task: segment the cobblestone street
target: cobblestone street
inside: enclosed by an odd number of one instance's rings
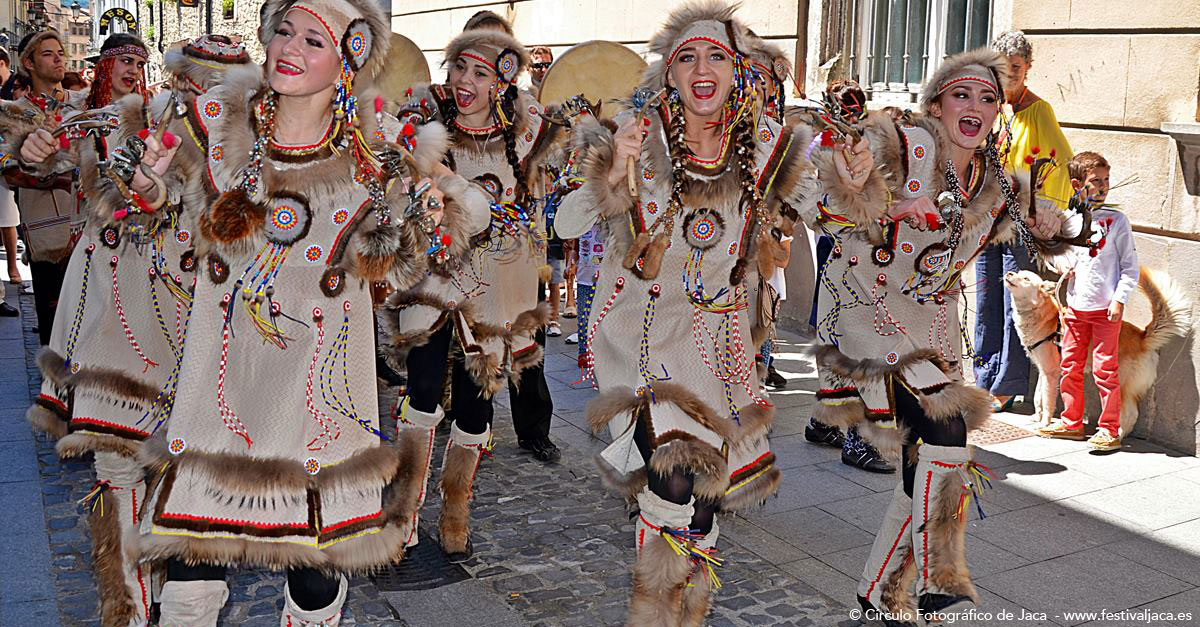
[[[480,469],[472,517],[475,556],[461,567],[444,563],[433,539],[439,503],[434,489],[422,514],[422,541],[408,563],[377,575],[353,579],[343,625],[431,627],[456,625],[543,626],[621,625],[630,586],[633,526],[621,501],[602,490],[592,458],[606,443],[586,433],[583,409],[593,390],[576,384],[575,348],[554,337],[547,349],[547,376],[557,408],[552,437],[563,450],[563,463],[545,466],[517,448],[505,395],[500,398],[495,422],[496,448]],[[1038,582],[1078,580],[1083,600],[1106,598],[1107,608],[1200,607],[1199,501],[1193,498],[1170,509],[1139,497],[1140,506],[1122,509],[1096,495],[1144,481],[1151,497],[1177,485],[1200,492],[1197,458],[1166,453],[1142,441],[1133,441],[1115,461],[1131,478],[1109,478],[1076,443],[1039,440],[1017,426],[1026,417],[1013,415],[992,423],[980,439],[979,457],[1004,480],[985,497],[988,520],[972,520],[968,537],[969,553],[985,611],[1063,609],[1061,597]],[[753,625],[860,625],[850,617],[856,579],[896,477],[866,473],[842,464],[835,450],[812,445],[802,439],[816,382],[813,367],[794,342],[784,342],[778,355],[780,369],[789,379],[789,389],[771,395],[779,411],[771,442],[786,476],[779,494],[751,516],[721,518],[722,583],[707,624],[713,627]],[[4,552],[0,625],[62,627],[97,626],[95,589],[90,570],[90,540],[77,502],[94,482],[89,460],[59,461],[48,438],[30,435],[22,413],[39,386],[30,302],[23,297],[24,325],[0,321],[0,345],[4,350],[1,450],[12,471],[0,485],[0,522],[18,529],[18,541]],[[278,626],[282,576],[264,571],[237,571],[230,576],[231,597],[220,624],[253,627]],[[1069,625],[1087,621],[1035,617],[1027,620],[982,621],[978,624]],[[446,434],[441,432],[434,462],[434,485]],[[1104,578],[1083,567],[1095,560],[1103,564]],[[385,391],[380,398],[389,415],[394,398]]]

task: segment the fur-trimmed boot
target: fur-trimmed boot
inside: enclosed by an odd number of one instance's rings
[[[683,606],[680,627],[702,627],[711,604],[711,600],[714,584],[709,568],[701,564],[694,564],[683,593]],[[719,526],[714,519],[712,530],[694,542],[695,548],[705,551],[713,551],[720,534]]]
[[[456,422],[452,427],[442,466],[441,489],[443,502],[439,523],[439,532],[442,548],[451,563],[458,563],[468,560],[472,552],[469,527],[470,503],[473,491],[473,484],[483,452],[488,448],[491,436],[490,427],[483,434],[469,434],[461,431]]]
[[[196,580],[194,581],[168,581],[163,585],[160,604],[160,617],[158,627],[216,627],[219,613],[229,596],[228,586],[224,580]]]
[[[683,616],[684,592],[692,567],[691,559],[674,549],[664,536],[664,530],[688,530],[694,513],[693,503],[682,505],[669,502],[654,494],[646,487],[637,497],[640,511],[635,530],[638,556],[634,569],[633,588],[627,621],[628,627],[679,627]]]
[[[398,492],[396,496],[399,506],[398,516],[412,520],[406,547],[410,548],[418,544],[418,533],[419,513],[426,496],[436,428],[445,416],[441,405],[431,413],[415,410],[409,404],[409,398],[405,396],[397,412],[397,445],[406,474],[404,482],[394,487]]]
[[[969,473],[969,449],[962,447],[922,444],[919,450],[914,489],[912,516],[914,526],[913,552],[917,575],[916,588],[919,609],[924,617],[932,613],[955,614],[977,604],[977,592],[971,580],[966,559],[965,532],[967,513],[963,504],[964,493],[972,488]]]
[[[897,627],[916,624],[916,606],[912,593],[914,573],[912,553],[912,499],[905,493],[903,482],[899,482],[893,493],[893,497],[874,542],[858,586],[857,594],[866,618],[876,618],[870,612],[878,612],[882,622],[888,627]]]
[[[285,603],[281,616],[280,627],[338,627],[341,620],[343,607],[347,597],[348,583],[346,576],[339,575],[339,585],[338,592],[335,598],[328,606],[315,610],[305,610],[300,608],[292,598],[287,584],[285,584],[284,595]]]
[[[143,627],[149,623],[150,583],[147,570],[127,558],[123,549],[123,539],[127,531],[138,524],[138,510],[144,499],[146,491],[142,468],[136,460],[114,453],[97,451],[94,456],[97,484],[93,492],[88,521],[92,540],[93,570],[99,592],[101,627]]]

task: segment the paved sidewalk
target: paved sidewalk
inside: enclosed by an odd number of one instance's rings
[[[1019,429],[1026,417],[1007,413],[987,429],[977,457],[1001,479],[984,497],[985,520],[972,511],[967,548],[982,599],[981,612],[1011,611],[1013,618],[974,621],[984,625],[1184,625],[1193,621],[1137,620],[1090,621],[1064,612],[1137,609],[1180,612],[1200,610],[1200,461],[1135,440],[1116,456],[1093,456],[1080,443],[1042,440]],[[603,492],[591,459],[606,443],[587,433],[582,409],[595,392],[576,384],[575,348],[552,338],[547,350],[547,373],[557,411],[552,436],[564,450],[563,464],[542,466],[517,448],[504,396],[497,407],[495,456],[481,466],[472,521],[476,554],[463,568],[439,564],[429,534],[436,526],[438,499],[434,489],[421,520],[426,542],[409,564],[374,578],[355,578],[344,625],[433,627],[468,624],[515,626],[621,625],[629,589],[633,526],[619,500]],[[841,464],[837,451],[807,443],[802,436],[816,389],[815,370],[797,341],[784,341],[778,354],[779,368],[789,379],[789,389],[771,395],[779,410],[772,442],[785,476],[780,494],[751,516],[722,518],[723,584],[707,623],[713,627],[753,625],[859,625],[851,616],[856,580],[897,477],[872,475]],[[14,536],[0,548],[5,568],[0,570],[0,626],[95,626],[95,594],[89,567],[90,542],[75,503],[93,481],[88,462],[58,462],[50,442],[30,434],[22,416],[37,383],[29,302],[22,302],[26,320],[0,318],[0,451],[8,466],[0,481],[0,520]],[[231,576],[232,595],[221,625],[277,626],[281,577],[263,571],[239,571]]]

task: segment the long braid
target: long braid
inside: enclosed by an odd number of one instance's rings
[[[687,158],[686,135],[686,124],[682,104],[677,90],[671,87],[671,92],[667,100],[668,106],[668,145],[672,168],[672,190],[668,208],[661,218],[665,220],[665,231],[669,238],[674,223],[674,219],[683,206],[682,195],[687,192],[691,182],[690,177],[686,175],[685,166]]]
[[[1032,260],[1036,261],[1038,257],[1038,249],[1035,238],[1021,214],[1020,207],[1016,193],[1004,169],[1003,159],[1000,155],[995,141],[988,141],[984,151],[985,159],[988,165],[1000,186],[1007,215],[1013,223],[1013,228],[1016,232],[1017,238],[1025,247]],[[1037,209],[1031,206],[1031,210]]]
[[[754,214],[748,217],[752,228],[747,229],[739,246],[739,257],[730,273],[730,284],[736,286],[744,281],[749,257],[763,229],[767,227],[769,222],[755,174],[755,161],[754,120],[753,116],[742,116],[731,130],[732,135],[731,143],[735,152],[741,196],[738,206],[740,215],[748,211]]]
[[[500,105],[506,119],[511,120],[514,124],[505,125],[501,123],[501,129],[504,145],[506,159],[512,169],[515,181],[514,186],[514,202],[524,208],[528,193],[527,185],[516,149],[515,110],[515,102],[517,91],[516,87],[510,85],[501,97]]]

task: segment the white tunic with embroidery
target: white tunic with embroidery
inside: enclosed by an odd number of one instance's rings
[[[266,206],[263,222],[240,231],[239,210],[217,203],[199,220],[200,268],[176,400],[161,458],[166,467],[154,490],[141,541],[143,557],[180,557],[200,561],[284,567],[303,564],[345,569],[368,568],[398,559],[408,533],[408,520],[392,519],[385,510],[383,491],[398,470],[397,451],[380,443],[370,280],[360,273],[364,238],[381,233],[366,187],[354,182],[355,161],[350,147],[332,150],[333,126],[322,141],[307,147],[268,147],[254,199]],[[245,90],[222,84],[197,100],[199,123],[208,143],[206,174],[220,193],[238,186],[255,137],[251,115],[261,116],[258,101],[247,102],[258,87]],[[400,218],[401,204],[393,217],[397,246],[384,260],[395,264],[387,277],[405,289],[426,272],[428,240]],[[386,117],[383,129],[390,138],[400,131],[394,119]],[[364,134],[381,139],[370,120]],[[387,199],[396,208],[398,192],[392,192]]]
[[[63,454],[75,455],[91,450],[108,450],[134,457],[141,442],[161,426],[168,415],[190,307],[194,265],[190,230],[186,226],[192,216],[181,215],[178,190],[168,190],[168,202],[159,211],[117,221],[112,212],[128,207],[107,178],[98,173],[98,163],[131,136],[146,127],[145,104],[136,96],[105,108],[126,124],[103,139],[85,138],[79,141],[86,226],[69,262],[48,351],[41,358],[44,367],[70,377],[66,386],[53,375],[45,377],[37,403],[68,420],[70,433],[59,446]],[[184,145],[183,151],[201,152],[199,148]]]
[[[501,128],[470,129],[455,122],[451,124],[451,166],[456,173],[483,188],[493,201],[490,224],[475,231],[470,258],[436,273],[407,292],[391,297],[385,327],[394,331],[393,345],[402,351],[424,342],[430,332],[447,323],[454,324],[460,346],[468,362],[468,369],[488,397],[498,389],[504,375],[513,375],[542,359],[540,348],[533,336],[541,321],[537,296],[539,270],[545,263],[545,236],[538,208],[532,195],[521,206],[516,205],[517,182],[506,156]],[[540,117],[541,106],[525,92],[519,92],[514,128],[515,150],[523,174],[528,177],[549,142],[550,124]],[[410,101],[399,110],[401,120],[430,120],[440,124],[446,104],[454,96],[444,86],[417,86]]]
[[[835,360],[818,357],[820,379],[818,421],[829,415],[833,424],[851,423],[864,416],[874,421],[890,421],[896,417],[890,386],[896,378],[922,398],[961,384],[961,329],[958,304],[962,269],[995,238],[1009,235],[1010,224],[998,182],[980,159],[973,168],[974,180],[964,181],[966,206],[958,242],[954,241],[952,225],[943,225],[937,230],[917,230],[905,222],[888,222],[882,229],[882,243],[868,240],[863,225],[840,213],[829,195],[819,195],[802,210],[805,219],[834,237],[834,247],[821,278],[816,330],[819,342],[835,348],[842,358],[873,365],[859,370],[860,376],[844,376]],[[900,124],[871,136],[873,149],[880,138],[898,145],[899,162],[880,164],[893,176],[896,200],[926,196],[936,199],[945,188],[945,159],[940,157],[933,133],[937,121],[923,120],[917,124]]]
[[[622,411],[608,423],[615,442],[601,454],[618,473],[631,473],[643,467],[643,459],[633,442],[633,422],[640,413],[645,419],[651,446],[657,449],[681,439],[717,452],[726,462],[726,476],[709,478],[726,486],[723,507],[732,508],[759,502],[772,492],[780,479],[766,438],[772,407],[759,385],[752,346],[748,282],[755,280],[752,262],[747,265],[744,281],[731,286],[731,273],[740,256],[753,257],[749,247],[756,231],[754,211],[742,211],[736,163],[730,146],[722,146],[722,158],[714,162],[691,161],[687,167],[693,188],[684,196],[657,277],[645,280],[623,265],[629,237],[608,239],[609,251],[603,260],[590,312],[588,343],[595,379],[602,395],[617,398],[632,392],[641,408]],[[659,219],[669,206],[672,186],[666,144],[666,110],[660,109],[652,116],[638,169],[641,181],[636,216],[647,228]],[[755,133],[754,175],[765,199],[775,193],[773,185],[789,157],[793,136],[771,120],[763,119]],[[582,236],[599,216],[585,187],[566,196],[556,218],[556,228],[564,239]],[[630,216],[608,216],[609,233],[630,230]],[[741,422],[752,415],[757,428],[741,430]]]

